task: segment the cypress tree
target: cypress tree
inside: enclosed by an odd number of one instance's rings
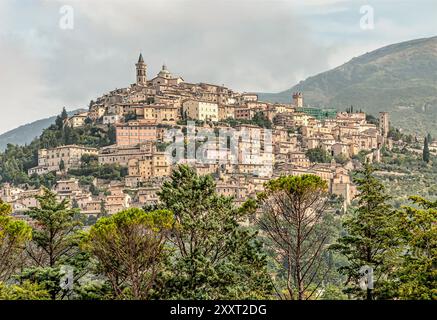
[[[429,163],[430,159],[430,152],[428,143],[428,137],[425,137],[424,141],[423,154],[423,161],[427,163]]]

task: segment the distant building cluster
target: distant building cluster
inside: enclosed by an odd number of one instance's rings
[[[346,206],[356,193],[349,174],[358,164],[351,159],[361,151],[366,151],[369,161],[379,161],[381,146],[391,147],[391,141],[388,137],[389,125],[389,114],[381,111],[378,126],[367,121],[364,112],[337,112],[331,109],[310,108],[305,106],[303,93],[297,92],[291,95],[289,104],[261,102],[255,93],[239,93],[223,86],[204,83],[189,83],[171,73],[166,66],[152,79],[148,79],[147,67],[141,54],[136,65],[136,82],[128,87],[112,91],[91,102],[88,111],[74,115],[64,124],[76,128],[91,124],[97,126],[111,126],[115,128],[116,144],[98,149],[74,145],[68,145],[50,149],[41,149],[38,153],[38,166],[29,170],[28,175],[40,175],[52,172],[59,174],[81,166],[81,158],[86,154],[96,156],[100,165],[115,164],[127,168],[127,175],[121,182],[93,179],[92,184],[96,189],[103,189],[107,192],[96,195],[91,192],[89,186],[83,188],[77,179],[59,180],[54,188],[60,199],[69,199],[70,203],[90,215],[97,215],[103,211],[112,214],[125,208],[156,204],[158,200],[157,193],[163,181],[169,177],[176,164],[181,163],[192,165],[199,174],[212,174],[216,180],[218,193],[234,197],[237,202],[242,202],[262,191],[264,183],[273,178],[286,174],[292,175],[315,174],[327,181],[331,193],[342,197]],[[0,189],[0,197],[13,205],[15,212],[21,212],[37,204],[34,198],[41,190],[26,190],[6,184]],[[307,150],[318,148],[333,157],[340,157],[345,160],[342,165],[334,160],[328,163],[312,163],[306,155]],[[262,127],[253,120],[261,118],[272,124],[268,127]],[[185,155],[174,162],[175,156],[178,152]],[[193,136],[188,135],[194,122],[195,126]]]

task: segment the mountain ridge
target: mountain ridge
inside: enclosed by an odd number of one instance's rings
[[[290,103],[293,92],[303,92],[305,104],[309,106],[344,110],[352,105],[356,110],[361,109],[368,113],[376,115],[380,111],[389,111],[394,126],[401,128],[407,132],[423,135],[427,133],[437,136],[437,69],[437,36],[417,39],[389,45],[353,58],[349,61],[337,67],[310,77],[287,90],[277,93],[258,93],[260,100],[273,102]],[[4,150],[9,143],[21,145],[29,143],[56,120],[54,116],[23,125],[0,135],[0,151]],[[71,115],[84,109],[79,109],[68,112]]]
[[[277,93],[259,93],[260,100],[285,103],[290,102],[292,93],[298,91],[303,92],[305,104],[316,107],[330,107],[342,110],[352,105],[357,109],[374,114],[380,111],[387,111],[391,113],[393,124],[412,133],[424,134],[428,131],[437,135],[437,130],[434,123],[437,119],[437,36],[433,37],[417,39],[389,45],[364,54],[349,61],[335,68],[310,77],[287,90]],[[413,121],[406,121],[406,117]]]
[[[22,145],[27,144],[33,141],[36,137],[40,136],[43,130],[47,128],[52,124],[54,124],[58,115],[46,118],[37,120],[20,126],[16,128],[6,132],[0,135],[0,151],[4,151],[8,144],[13,144]],[[84,111],[84,109],[76,109],[78,110],[69,111],[68,114],[70,116],[78,112]]]

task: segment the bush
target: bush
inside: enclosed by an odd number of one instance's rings
[[[30,281],[26,281],[20,285],[12,285],[8,286],[0,282],[0,300],[50,300],[50,296],[43,286],[29,282]]]
[[[332,158],[332,156],[326,151],[319,147],[318,148],[310,149],[306,152],[306,156],[308,157],[311,162],[322,163],[327,163],[331,162]]]

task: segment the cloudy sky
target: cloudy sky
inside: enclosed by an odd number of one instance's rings
[[[87,106],[90,100],[109,90],[126,86],[135,81],[134,65],[141,50],[148,65],[149,78],[157,73],[164,62],[173,73],[183,76],[186,81],[193,82],[201,81],[222,84],[241,91],[279,92],[292,86],[301,80],[339,65],[354,57],[382,46],[411,39],[437,35],[437,0],[69,0],[0,0],[0,133],[32,121],[59,113],[63,106],[70,110]],[[364,13],[360,13],[361,6],[371,6],[374,11],[374,29],[364,29],[359,25]],[[65,4],[74,11],[61,11]]]

